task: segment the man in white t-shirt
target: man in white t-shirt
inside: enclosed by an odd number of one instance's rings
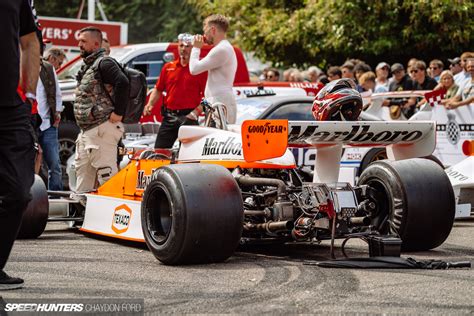
[[[226,34],[229,24],[228,18],[217,14],[206,18],[203,24],[204,35],[196,35],[194,38],[193,48],[191,52],[189,68],[192,75],[197,75],[208,70],[208,77],[205,90],[205,98],[212,104],[216,102],[222,102],[226,107],[226,112],[227,122],[231,124],[235,124],[237,111],[235,97],[232,88],[237,68],[237,58],[233,47],[226,38]],[[199,60],[200,52],[204,42],[211,45],[215,45],[204,59]]]

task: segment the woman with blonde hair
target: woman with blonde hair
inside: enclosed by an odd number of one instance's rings
[[[459,88],[459,87],[455,82],[453,73],[449,70],[444,70],[440,75],[440,80],[438,86],[434,88],[436,89],[440,89],[444,88],[447,91],[444,99],[446,100],[455,96]]]

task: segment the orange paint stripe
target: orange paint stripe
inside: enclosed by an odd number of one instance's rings
[[[134,238],[130,237],[116,235],[99,232],[83,228],[80,228],[79,230],[84,232],[98,235],[108,237],[114,238],[131,241],[138,242],[145,242],[145,240],[143,239]]]

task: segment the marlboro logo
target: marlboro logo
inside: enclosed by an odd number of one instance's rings
[[[203,156],[210,155],[242,155],[242,147],[241,142],[237,141],[235,137],[229,137],[224,141],[217,141],[213,138],[206,138],[202,153]]]

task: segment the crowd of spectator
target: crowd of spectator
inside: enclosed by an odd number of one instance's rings
[[[474,75],[474,52],[465,52],[459,57],[448,59],[446,64],[439,59],[434,59],[427,63],[416,58],[411,58],[405,66],[400,63],[389,64],[385,62],[378,63],[373,71],[371,66],[359,59],[348,59],[340,66],[330,66],[324,71],[318,67],[312,66],[305,70],[291,68],[281,71],[275,68],[265,68],[259,80],[266,81],[309,82],[326,84],[331,81],[343,78],[349,78],[355,81],[359,92],[378,93],[397,91],[426,90],[445,89],[446,93],[442,104],[451,109],[459,106],[474,103],[473,79]],[[404,108],[413,108],[417,100],[413,99],[404,104]]]

